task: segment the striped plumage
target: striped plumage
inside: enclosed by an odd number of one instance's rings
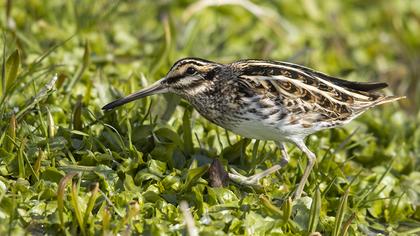
[[[154,94],[168,92],[177,94],[191,103],[201,115],[218,125],[245,137],[266,140],[275,140],[283,150],[284,162],[261,174],[247,178],[231,174],[231,178],[239,182],[254,183],[260,178],[279,169],[288,159],[282,143],[285,141],[294,143],[308,156],[309,160],[301,181],[294,196],[299,198],[315,160],[315,156],[305,145],[303,140],[308,135],[320,130],[344,125],[371,107],[400,99],[402,97],[386,96],[375,91],[387,87],[386,83],[364,83],[341,80],[299,65],[283,62],[260,60],[243,60],[227,64],[221,64],[197,58],[186,58],[176,62],[165,77],[154,84],[150,87],[106,105],[103,109],[107,110],[139,98]]]

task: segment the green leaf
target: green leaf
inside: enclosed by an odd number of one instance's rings
[[[46,110],[47,108],[47,121],[48,133],[48,137],[52,138],[53,137],[55,136],[56,130],[55,126],[54,119],[50,111],[47,106]]]
[[[190,109],[186,109],[184,110],[183,121],[183,132],[184,146],[184,150],[188,156],[193,154],[193,150],[194,148],[192,139],[191,122],[191,111]]]
[[[182,188],[183,193],[184,192],[188,190],[200,177],[206,173],[210,166],[209,164],[195,168],[191,169],[189,169],[187,173],[186,180]]]
[[[72,207],[74,212],[82,234],[82,235],[86,235],[86,230],[84,226],[84,222],[82,216],[82,211],[79,204],[78,194],[79,192],[79,186],[75,180],[72,184],[71,191],[71,199]]]
[[[41,174],[41,179],[42,179],[58,183],[64,176],[65,175],[63,171],[60,171],[53,167],[47,167]]]
[[[156,159],[167,164],[169,168],[173,168],[174,166],[174,162],[173,158],[175,149],[176,149],[176,145],[172,143],[158,143],[150,154],[154,158],[152,159]]]
[[[275,224],[275,220],[269,217],[264,217],[257,213],[253,211],[252,211],[245,215],[246,216],[243,222],[245,230],[245,235],[269,235],[272,231],[273,228]]]
[[[294,201],[293,211],[295,212],[294,220],[300,229],[307,229],[308,227],[309,220],[310,216],[310,210],[313,199],[307,196],[304,196]]]
[[[274,205],[272,203],[268,198],[262,195],[261,194],[260,198],[262,205],[263,206],[264,206],[266,210],[272,214],[270,215],[274,215],[281,220],[283,221],[281,222],[285,222],[284,219],[285,219],[283,211],[281,209]],[[287,217],[286,222],[288,219]]]
[[[181,144],[182,142],[178,134],[171,129],[167,128],[163,127],[165,128],[161,128],[155,131],[154,130],[155,135],[159,136],[159,137],[167,139],[171,141],[177,145],[177,146],[181,147]]]
[[[144,182],[150,180],[160,181],[162,177],[155,174],[151,173],[147,170],[141,170],[135,175],[134,182],[139,185],[140,185]],[[126,179],[128,178],[127,176]],[[131,179],[131,176],[130,177]]]
[[[26,139],[23,139],[21,143],[18,150],[18,161],[19,173],[19,177],[24,178],[26,177],[25,169],[24,156],[24,149],[26,145]]]
[[[72,172],[61,178],[59,183],[57,192],[58,212],[61,224],[61,228],[64,229],[64,199],[65,189],[67,185],[67,184],[74,176],[78,174],[77,172]]]
[[[284,222],[288,222],[292,214],[292,211],[293,205],[291,197],[288,197],[284,203],[283,204],[282,209],[284,214],[283,216],[283,220]]]
[[[71,130],[70,133],[76,134],[82,136],[89,137],[90,135],[81,131],[77,130]]]
[[[88,202],[87,207],[84,214],[83,223],[84,223],[83,228],[88,223],[90,214],[91,214],[94,207],[94,203],[95,203],[98,196],[99,186],[99,184],[98,183],[94,183],[91,191],[91,195]]]
[[[318,224],[321,210],[321,193],[319,187],[317,187],[316,190],[315,195],[313,198],[312,205],[311,203],[310,216],[309,220],[308,233],[310,233],[315,232]]]
[[[148,168],[150,172],[151,173],[152,173],[159,176],[163,176],[166,171],[167,168],[167,164],[164,162],[156,160],[150,160],[148,163]]]
[[[73,110],[73,116],[72,114],[73,122],[73,129],[79,131],[80,131],[83,129],[82,112],[82,98],[83,97],[79,96]]]
[[[145,199],[147,201],[151,202],[155,202],[159,200],[160,198],[160,193],[159,188],[154,185],[150,185],[142,195]]]
[[[177,176],[167,175],[161,182],[162,185],[167,189],[171,189],[175,191],[179,191],[181,186],[181,179]]]
[[[13,84],[17,78],[18,72],[20,65],[20,55],[19,50],[16,49],[8,58],[6,62],[5,75],[5,83],[3,86],[3,94],[4,94],[8,93],[10,88]]]
[[[249,139],[244,138],[232,145],[227,147],[222,151],[221,156],[226,159],[230,161],[229,162],[235,161],[235,160],[240,158],[243,154],[243,151],[245,147],[249,144],[251,140]]]
[[[224,204],[225,206],[238,207],[239,201],[238,197],[230,190],[225,188],[213,188],[209,187],[207,188],[210,196],[211,194],[217,204]]]
[[[340,202],[339,207],[338,207],[336,216],[334,226],[333,236],[339,236],[343,227],[343,223],[344,217],[346,210],[347,206],[347,202],[349,193],[349,187],[343,196],[340,200]]]
[[[16,137],[17,123],[15,115],[13,114],[10,119],[4,142],[5,142],[4,146],[5,148],[8,152],[12,152],[15,146],[16,141]]]

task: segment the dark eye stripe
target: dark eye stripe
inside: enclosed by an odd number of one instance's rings
[[[176,75],[176,76],[168,78],[167,82],[168,84],[172,84],[175,83],[189,75],[190,75],[189,73],[185,72],[185,74]],[[215,69],[211,69],[203,74],[202,75],[205,80],[211,80],[215,77],[216,71]],[[195,71],[195,73],[196,75],[198,71]]]
[[[167,80],[166,80],[168,84],[172,84],[177,82],[186,76],[182,75],[178,75],[176,76],[167,78]]]
[[[212,80],[215,76],[215,69],[210,69],[212,70],[207,71],[204,76],[204,79],[208,80]]]

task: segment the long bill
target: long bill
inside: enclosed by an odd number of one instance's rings
[[[168,92],[168,90],[162,83],[162,81],[166,78],[163,78],[146,88],[122,98],[116,100],[110,103],[109,103],[102,107],[102,110],[110,110],[116,107],[123,105],[132,101],[156,94],[164,93]]]

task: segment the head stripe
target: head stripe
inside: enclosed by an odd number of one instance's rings
[[[188,57],[190,58],[185,58],[181,59],[174,63],[172,67],[171,66],[170,71],[177,67],[180,67],[186,64],[193,64],[198,66],[202,66],[206,65],[210,63],[215,63],[213,62],[199,58]]]

